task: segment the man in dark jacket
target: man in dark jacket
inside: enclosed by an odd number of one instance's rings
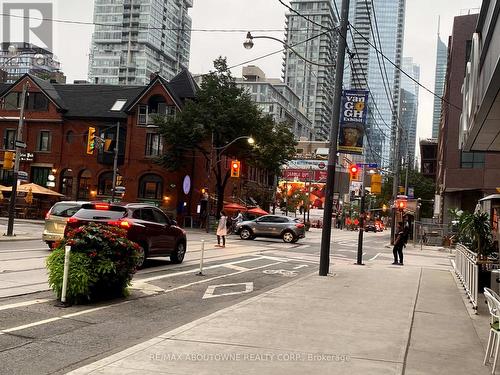
[[[402,223],[398,223],[398,227],[397,228],[393,251],[394,260],[393,265],[403,265],[403,247],[407,245],[406,244],[408,239],[408,233],[407,229],[403,227]],[[398,260],[398,255],[399,257],[399,263]]]

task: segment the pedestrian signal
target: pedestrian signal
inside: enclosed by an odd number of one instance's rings
[[[236,160],[233,160],[231,163],[231,177],[234,177],[239,178],[240,176],[240,161]]]

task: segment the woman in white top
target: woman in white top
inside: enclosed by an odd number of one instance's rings
[[[218,244],[215,246],[218,247],[225,247],[225,237],[227,234],[227,217],[224,211],[222,210],[220,214],[221,216],[219,220],[219,222],[216,234],[217,234],[217,240]],[[220,242],[222,236],[222,246],[221,246]]]

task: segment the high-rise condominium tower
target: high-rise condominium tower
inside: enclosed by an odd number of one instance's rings
[[[333,0],[292,0],[289,6],[301,15],[291,11],[286,14],[286,27],[285,42],[290,45],[301,55],[311,61],[324,65],[332,65],[329,67],[314,65],[306,62],[289,49],[285,52],[283,74],[284,81],[300,98],[306,114],[313,124],[314,139],[319,140],[328,140],[332,117],[332,105],[335,76],[335,69],[333,65],[336,60],[338,33],[333,29],[338,23],[334,7]]]
[[[351,0],[349,14],[349,19],[352,25],[348,38],[349,49],[355,54],[345,62],[351,65],[343,83],[347,87],[370,90],[370,94],[368,103],[369,111],[366,133],[367,140],[364,144],[366,160],[376,163],[384,167],[390,167],[393,160],[393,152],[395,145],[396,127],[401,128],[399,113],[401,74],[387,59],[391,60],[396,66],[401,66],[402,60],[405,0]],[[384,53],[385,59],[380,52]]]
[[[92,83],[107,84],[143,85],[149,82],[151,74],[158,73],[168,80],[185,67],[187,70],[189,59],[191,20],[188,14],[188,8],[192,7],[193,0],[95,0],[94,14],[95,30],[93,36],[89,64],[89,77]]]

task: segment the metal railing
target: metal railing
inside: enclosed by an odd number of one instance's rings
[[[461,244],[457,244],[456,247],[454,268],[457,276],[461,282],[475,311],[477,310],[478,294],[478,284],[479,268],[480,266],[477,262],[477,254],[471,251]]]

